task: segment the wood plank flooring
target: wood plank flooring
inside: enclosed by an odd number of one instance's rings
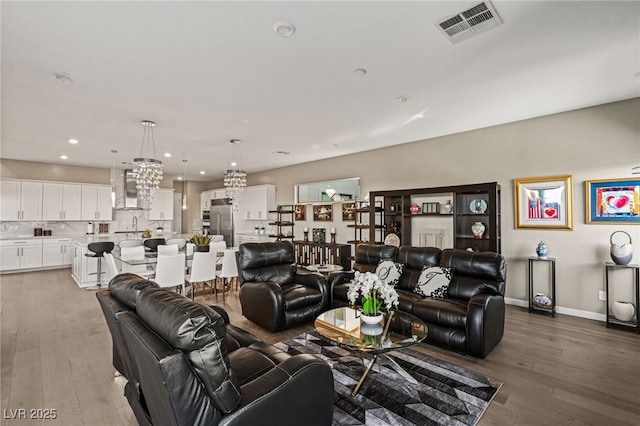
[[[1,340],[0,344],[2,425],[135,425],[136,421],[123,394],[124,378],[115,378],[111,360],[111,338],[94,292],[78,288],[71,278],[69,269],[0,275]],[[553,318],[530,314],[523,308],[507,306],[506,334],[496,349],[484,360],[467,357],[426,345],[418,345],[421,351],[503,382],[503,386],[481,420],[479,425],[640,425],[640,335],[623,330],[605,328],[604,323],[562,315]],[[272,343],[292,337],[311,328],[307,326],[275,334],[264,331],[242,316],[237,291],[233,290],[224,297],[200,296],[196,300],[223,305],[229,313],[233,323]],[[56,419],[31,419],[29,409],[56,409]],[[26,409],[27,419],[10,419],[17,409]]]

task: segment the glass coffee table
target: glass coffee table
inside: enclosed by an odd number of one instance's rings
[[[423,341],[427,336],[428,330],[426,324],[418,318],[410,314],[396,310],[392,310],[384,314],[382,321],[376,324],[364,324],[360,318],[360,311],[349,307],[341,307],[327,311],[317,317],[314,324],[318,334],[344,348],[361,353],[369,353],[372,358],[352,393],[352,397],[356,395],[379,355],[383,355],[388,352],[415,345]],[[384,356],[395,370],[412,383],[418,382],[390,357]]]

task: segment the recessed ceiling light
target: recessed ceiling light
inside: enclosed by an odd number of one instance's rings
[[[247,119],[243,119],[242,122],[246,124],[249,124],[250,122],[251,121]]]
[[[202,175],[206,174],[205,173],[205,171],[201,170],[199,173]]]
[[[277,155],[285,156],[286,155],[290,155],[290,152],[284,151],[274,151],[273,153]]]
[[[164,157],[169,158],[173,155],[172,154],[168,152],[166,153],[164,153]]]
[[[295,32],[296,28],[294,24],[288,21],[283,20],[275,23],[273,29],[278,35],[284,37],[288,37],[292,36]]]
[[[353,73],[357,76],[365,76],[367,74],[367,70],[363,68],[358,68],[353,71]]]
[[[70,139],[67,141],[71,144],[77,144],[80,142],[76,139]]]
[[[67,160],[68,158],[68,156],[66,155],[60,155],[60,159]]]
[[[181,180],[183,179],[182,176],[178,176],[177,179],[178,180],[182,181]]]
[[[399,103],[402,103],[407,102],[408,98],[408,97],[403,95],[395,98],[395,101]]]

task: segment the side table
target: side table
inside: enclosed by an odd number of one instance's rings
[[[556,297],[556,259],[551,257],[543,258],[533,256],[528,258],[528,279],[529,313],[533,312],[546,315],[550,315],[552,318],[555,315],[557,302]],[[534,263],[538,261],[548,263],[550,271],[551,303],[550,305],[542,305],[534,301],[533,269]]]
[[[613,327],[629,329],[635,329],[635,333],[640,333],[640,324],[638,312],[638,308],[640,305],[640,266],[636,264],[618,265],[612,262],[605,262],[605,279],[606,301],[606,328]],[[634,285],[635,298],[635,318],[629,321],[624,321],[616,319],[612,314],[611,310],[610,289],[610,273],[617,269],[624,269],[631,270],[633,274],[633,278],[632,285]]]

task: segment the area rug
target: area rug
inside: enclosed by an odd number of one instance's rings
[[[356,396],[350,395],[371,359],[367,354],[364,360],[357,353],[338,347],[313,331],[283,342],[277,343],[277,347],[291,354],[310,353],[328,362],[333,369],[335,393],[333,425],[476,425],[502,384],[460,367],[410,349],[402,349],[385,354],[404,369],[418,384],[412,383],[397,372],[386,358],[380,355]]]

